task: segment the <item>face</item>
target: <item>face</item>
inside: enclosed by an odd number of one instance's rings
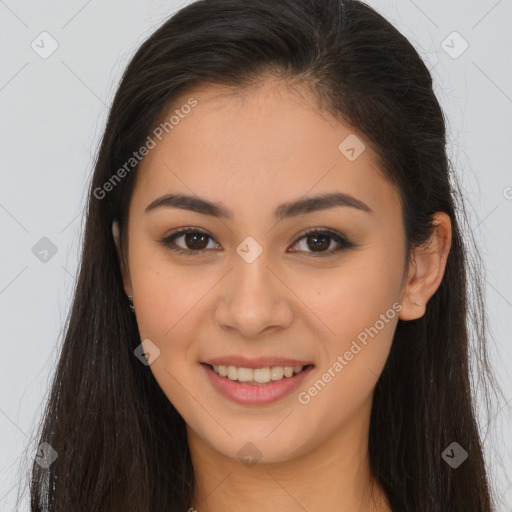
[[[187,423],[188,434],[225,457],[239,458],[252,450],[261,463],[291,460],[349,432],[365,432],[374,386],[384,366],[400,314],[405,251],[405,240],[398,192],[380,175],[377,156],[363,135],[320,112],[312,99],[275,80],[266,80],[260,87],[236,93],[219,86],[198,87],[176,102],[177,109],[192,96],[198,103],[161,138],[141,163],[129,209],[127,267],[122,269],[126,293],[132,295],[143,348],[158,354],[149,365],[155,379]],[[216,374],[205,363],[209,361],[227,366],[262,369],[255,372],[226,368],[228,378]],[[304,372],[279,380],[281,367],[307,366]],[[271,384],[250,384],[229,379],[267,380],[270,374]],[[167,195],[191,196],[189,200],[158,200]]]

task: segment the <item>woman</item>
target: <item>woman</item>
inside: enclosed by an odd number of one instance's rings
[[[143,44],[129,64],[113,102],[91,182],[82,260],[71,312],[40,439],[43,454],[33,466],[32,511],[154,511],[303,510],[372,511],[490,511],[492,506],[468,373],[471,336],[465,326],[472,313],[478,333],[477,359],[486,372],[482,306],[471,313],[466,274],[476,282],[476,304],[481,306],[478,276],[471,274],[459,224],[447,155],[444,117],[433,91],[430,73],[410,43],[382,17],[362,2],[347,0],[212,0],[195,2],[178,11]]]

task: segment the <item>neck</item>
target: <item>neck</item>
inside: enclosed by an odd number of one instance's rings
[[[294,512],[301,510],[331,512],[391,512],[385,493],[371,473],[368,454],[369,411],[360,411],[366,419],[363,426],[359,417],[325,441],[313,446],[302,454],[284,461],[268,463],[263,462],[248,466],[237,460],[222,455],[187,426],[188,439],[195,474],[196,486],[190,508],[199,512],[218,512],[243,508],[245,512],[257,512],[274,509],[284,512]]]

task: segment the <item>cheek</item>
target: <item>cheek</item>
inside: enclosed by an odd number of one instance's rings
[[[201,279],[195,279],[188,269],[171,263],[159,254],[135,254],[132,261],[132,282],[137,298],[135,304],[140,340],[150,339],[158,348],[160,352],[149,367],[155,379],[165,394],[181,414],[190,410],[190,395],[187,391],[191,377],[189,363],[197,364],[197,349],[192,340],[199,338],[193,330],[199,324],[193,320],[199,317],[205,319],[204,303],[201,299],[212,285]]]
[[[337,267],[323,271],[307,270],[290,277],[293,281],[293,288],[306,306],[314,313],[319,320],[323,320],[326,333],[333,331],[340,335],[348,334],[348,329],[352,326],[364,327],[374,323],[400,296],[400,287],[402,263],[398,258],[387,255],[385,250],[368,250],[354,253]]]
[[[346,421],[369,400],[386,362],[391,347],[401,305],[396,300],[397,284],[381,272],[361,270],[340,275],[337,279],[325,279],[325,286],[319,291],[317,286],[315,293],[310,293],[311,300],[317,299],[311,309],[321,318],[321,322],[315,321],[318,342],[319,366],[315,379],[299,391],[298,400],[308,413],[307,418],[320,415],[327,411],[332,411],[332,428],[340,421]]]
[[[180,326],[180,319],[184,318],[189,311],[193,309],[200,297],[200,291],[195,286],[191,286],[191,274],[185,267],[173,264],[161,249],[136,248],[130,256],[130,270],[134,293],[134,300],[141,339],[147,338],[154,339],[162,351],[166,342]]]
[[[185,368],[189,364],[196,365],[200,354],[200,339],[204,338],[202,326],[210,322],[212,305],[208,298],[224,272],[215,272],[206,265],[181,265],[163,250],[157,249],[135,250],[131,258],[130,267],[134,292],[134,300],[140,339],[150,339],[160,350],[159,357],[151,365],[151,369],[163,387],[173,386],[173,379],[169,377],[169,373],[181,381],[189,376]],[[179,390],[179,386],[169,395],[173,395]]]
[[[382,249],[369,249],[352,254],[346,263],[322,273],[315,272],[296,280],[294,290],[304,303],[303,313],[308,320],[310,329],[315,331],[325,350],[321,362],[322,368],[328,368],[334,364],[340,354],[348,363],[343,370],[344,376],[357,380],[367,378],[369,372],[380,374],[390,349],[399,312],[401,307],[399,303],[402,261],[383,246]]]

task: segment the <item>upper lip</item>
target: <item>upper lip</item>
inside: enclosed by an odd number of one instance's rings
[[[267,367],[280,366],[284,367],[287,366],[291,367],[313,365],[312,361],[302,361],[279,357],[264,357],[248,358],[238,355],[229,356],[217,357],[202,362],[214,366],[220,365],[227,366],[233,365],[232,366],[255,369],[256,368],[263,368]]]

